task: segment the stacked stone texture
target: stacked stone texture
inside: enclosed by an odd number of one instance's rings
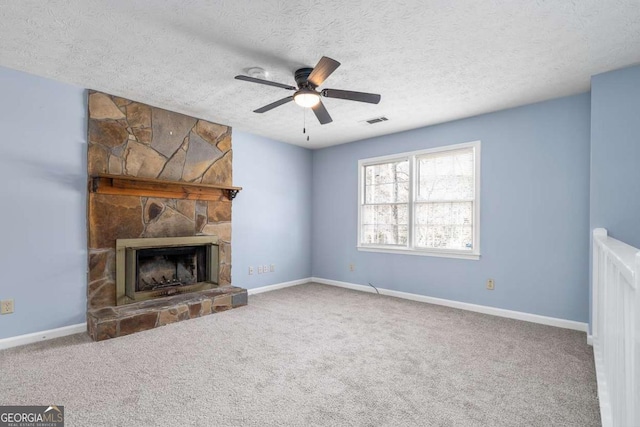
[[[88,175],[109,174],[182,182],[209,184],[232,185],[232,159],[231,128],[100,92],[89,91],[88,154]],[[89,310],[116,306],[115,261],[115,239],[154,237],[179,237],[199,235],[214,235],[219,237],[220,251],[219,284],[225,286],[231,283],[231,203],[221,191],[219,201],[202,201],[89,193],[89,281],[87,298]]]

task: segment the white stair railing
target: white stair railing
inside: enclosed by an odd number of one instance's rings
[[[593,250],[592,327],[593,343],[598,385],[598,391],[603,427],[640,427],[640,250],[608,236],[606,229],[599,228],[593,231]]]

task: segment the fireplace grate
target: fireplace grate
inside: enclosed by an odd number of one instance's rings
[[[209,289],[218,284],[219,250],[216,236],[194,236],[196,237],[170,238],[123,239],[117,241],[116,265],[117,305],[172,295]]]

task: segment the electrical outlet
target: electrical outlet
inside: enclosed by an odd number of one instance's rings
[[[495,286],[494,280],[492,279],[488,279],[486,284],[486,288],[489,290],[494,290]]]
[[[269,271],[269,266],[265,264],[264,266],[263,264],[263,271],[264,273],[268,273]]]
[[[0,301],[0,314],[10,314],[14,312],[14,300],[12,299],[7,299],[9,300],[4,300]]]
[[[262,274],[263,273],[263,269],[262,265],[259,265],[258,268],[258,274]]]
[[[275,272],[275,264],[271,264],[270,268],[270,272]]]
[[[251,265],[248,270],[248,274],[251,275],[255,274],[254,273],[254,269]]]
[[[349,270],[353,272],[354,270],[355,272],[355,264],[349,264]]]

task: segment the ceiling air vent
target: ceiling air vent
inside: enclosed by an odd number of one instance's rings
[[[388,120],[389,119],[383,116],[382,116],[380,117],[379,117],[367,120],[365,121],[369,124],[373,124],[383,122]]]

